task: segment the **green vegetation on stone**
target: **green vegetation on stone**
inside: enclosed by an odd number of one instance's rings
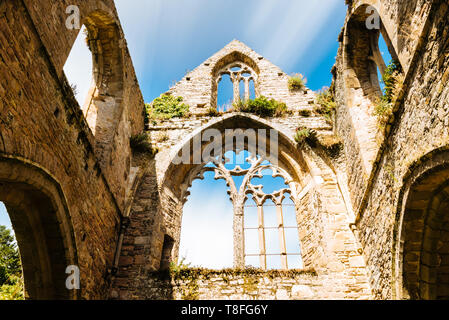
[[[261,96],[255,99],[245,100],[240,100],[234,104],[234,110],[240,112],[249,113],[254,114],[261,117],[278,117],[282,116],[288,112],[287,104],[280,102],[273,99],[270,100],[264,96]]]
[[[294,91],[304,90],[307,80],[306,79],[302,74],[298,73],[290,76],[288,82],[288,86],[289,90]]]
[[[403,79],[402,71],[399,63],[392,59],[385,72],[382,76],[382,83],[384,84],[383,95],[377,102],[374,107],[374,115],[377,116],[381,127],[386,125],[390,117],[393,112],[393,108],[402,87]]]
[[[135,135],[130,138],[130,145],[133,152],[139,153],[148,154],[152,156],[156,154],[158,151],[157,149],[153,147],[152,143],[150,142],[150,138],[147,133],[142,133]]]
[[[174,97],[168,94],[164,94],[157,98],[150,104],[145,104],[146,116],[146,122],[149,122],[150,119],[156,119],[165,120],[175,118],[181,118],[187,116],[190,108],[187,104],[183,103],[183,97]]]
[[[11,231],[4,226],[0,226],[0,300],[24,300],[23,291],[23,285],[21,264],[18,249],[14,237],[11,233]]]
[[[295,141],[300,145],[304,144],[306,142],[310,144],[312,144],[316,141],[317,137],[316,131],[302,126],[297,128],[295,136]]]
[[[316,107],[314,111],[319,114],[323,116],[329,124],[332,124],[332,120],[333,114],[334,113],[337,106],[336,101],[335,103],[334,93],[333,89],[325,87],[323,89],[318,92],[316,99]]]

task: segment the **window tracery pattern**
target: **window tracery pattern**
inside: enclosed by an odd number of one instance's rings
[[[256,85],[258,78],[257,73],[248,65],[242,62],[234,62],[230,64],[218,71],[216,79],[215,79],[217,87],[224,75],[229,75],[233,86],[233,103],[237,103],[241,97],[240,86],[240,82],[244,81],[244,99],[249,100],[251,95],[250,84],[252,80]]]
[[[234,266],[238,268],[244,268],[247,256],[258,256],[260,269],[267,270],[267,257],[271,255],[281,256],[281,269],[288,270],[288,255],[295,255],[300,256],[300,253],[287,253],[285,229],[293,226],[284,226],[283,207],[283,202],[288,194],[296,207],[296,201],[298,193],[299,184],[293,180],[286,170],[272,164],[262,157],[249,155],[244,169],[239,165],[230,168],[230,159],[223,157],[214,158],[205,166],[194,168],[190,173],[185,183],[181,186],[184,191],[183,196],[184,204],[190,194],[189,188],[191,187],[194,180],[199,179],[203,180],[205,173],[210,172],[215,173],[214,180],[223,179],[226,183],[228,188],[228,194],[233,205],[234,212],[233,225],[234,249]],[[245,230],[254,228],[245,228],[244,222],[245,208],[245,204],[250,196],[257,206],[258,214],[258,223],[257,228],[258,232],[259,252],[256,254],[248,253],[245,249]],[[261,179],[267,176],[266,172],[270,172],[269,176],[273,178],[281,178],[285,183],[286,187],[272,192],[264,192],[264,185],[255,185],[251,182],[255,179]],[[278,231],[279,249],[276,254],[271,254],[267,252],[265,236],[267,229],[275,229]],[[264,219],[264,207],[267,201],[272,201],[276,209],[277,226],[269,228],[265,226]],[[235,177],[244,177],[241,185],[236,185]],[[298,247],[299,249],[299,234],[297,238]],[[297,230],[297,223],[295,227]]]

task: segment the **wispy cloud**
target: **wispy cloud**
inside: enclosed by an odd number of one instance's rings
[[[287,1],[283,0],[277,1],[275,6],[273,1],[264,0],[249,24],[248,33],[247,37],[254,38],[265,37],[265,44],[263,48],[263,54],[274,62],[289,68],[294,65],[307,54],[311,44],[314,41],[320,41],[320,34],[328,23],[329,18],[334,14],[338,12],[337,7],[341,6],[340,0],[300,1]]]
[[[180,257],[186,257],[186,262],[191,263],[195,266],[199,266],[217,269],[233,266],[233,212],[232,205],[226,193],[226,187],[223,181],[214,181],[209,174],[205,181],[196,180],[191,189],[192,194],[184,209],[181,238]],[[207,197],[203,196],[207,193]]]
[[[335,45],[339,30],[344,18],[345,6],[343,0],[231,0],[223,1],[197,0],[115,0],[116,5],[141,87],[146,100],[150,101],[167,90],[171,82],[181,79],[186,71],[194,68],[233,39],[239,39],[288,72],[308,72],[309,81],[314,78],[312,89],[318,89],[329,82],[330,76],[326,69],[330,69],[335,53]],[[89,82],[76,75],[80,68],[87,65],[86,57],[75,59],[69,68],[67,74],[75,74],[74,78],[81,79],[73,82],[82,86]],[[318,68],[325,73],[313,73]]]
[[[159,28],[161,21],[161,14],[163,7],[163,0],[144,1],[128,0],[116,0],[115,2],[129,48],[136,71],[139,77],[143,76],[145,72],[148,72],[148,68],[152,66],[153,60],[156,56],[158,48],[152,41],[155,35],[164,31]]]

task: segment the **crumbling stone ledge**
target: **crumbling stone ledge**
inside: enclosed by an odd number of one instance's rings
[[[327,299],[336,294],[331,292],[333,287],[329,285],[328,275],[319,275],[313,270],[290,270],[286,271],[278,270],[265,271],[258,269],[235,269],[213,270],[197,268],[182,268],[176,270],[149,273],[146,278],[141,280],[145,283],[146,299],[157,300],[302,300]]]

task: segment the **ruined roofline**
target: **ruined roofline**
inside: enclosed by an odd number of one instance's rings
[[[207,59],[193,70],[188,73],[168,90],[160,95],[170,95],[183,98],[185,104],[190,106],[191,115],[202,115],[207,114],[207,110],[218,108],[218,88],[223,75],[229,75],[233,84],[233,103],[240,95],[240,86],[243,81],[245,89],[244,93],[245,99],[250,99],[251,95],[250,85],[254,85],[255,97],[263,96],[285,103],[293,111],[310,107],[309,102],[314,99],[315,93],[306,86],[295,90],[289,88],[290,76],[280,68],[239,40],[233,40],[224,47]],[[240,69],[234,70],[235,66]]]
[[[183,77],[179,82],[187,78],[199,68],[204,65],[211,65],[211,62],[217,58],[222,56],[223,52],[229,51],[229,48],[236,46],[233,51],[241,52],[242,53],[246,52],[251,53],[250,55],[246,54],[251,58],[257,63],[257,60],[264,60],[268,63],[277,68],[283,73],[286,74],[280,67],[276,65],[264,56],[260,54],[245,43],[237,39],[234,39],[226,45],[221,49],[217,51],[212,55],[195,68],[187,73]],[[257,59],[253,59],[253,57],[257,57]],[[169,90],[165,93],[167,93],[171,90]]]

